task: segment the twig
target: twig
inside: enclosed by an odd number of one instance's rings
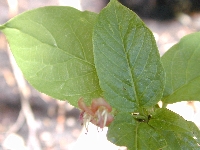
[[[25,121],[25,117],[22,110],[20,110],[18,117],[16,121],[10,128],[7,132],[7,135],[11,134],[9,133],[14,133],[20,130],[23,125]]]
[[[36,132],[37,132],[36,122],[34,116],[34,115],[30,106],[29,100],[30,98],[30,90],[25,81],[22,74],[15,61],[13,56],[10,51],[9,49],[8,52],[8,53],[11,64],[16,81],[19,88],[20,97],[21,103],[21,108],[24,115],[26,119],[26,120],[29,130],[28,144],[31,149],[37,150],[41,150],[41,147],[38,139],[37,136]]]
[[[13,71],[18,87],[20,95],[21,105],[21,110],[26,120],[28,127],[29,131],[28,140],[28,148],[30,149],[37,150],[41,150],[41,147],[36,133],[37,131],[36,122],[34,116],[34,115],[30,106],[29,100],[30,98],[30,90],[26,83],[24,78],[20,70],[17,65],[13,56],[10,50],[8,50],[8,54]],[[7,0],[9,7],[9,18],[11,18],[18,14],[18,0]],[[19,116],[20,118],[20,113]]]

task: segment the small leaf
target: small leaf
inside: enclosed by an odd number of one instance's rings
[[[153,115],[148,123],[150,125],[154,128],[161,131],[167,142],[170,147],[174,147],[171,149],[177,149],[175,148],[182,150],[182,146],[184,147],[188,147],[193,148],[197,147],[200,139],[200,131],[193,122],[188,121],[184,120],[184,118],[173,112],[165,108],[160,108],[162,109],[157,109]],[[188,142],[181,146],[180,143],[184,143],[187,139],[189,140]],[[175,140],[170,139],[173,134]]]
[[[118,2],[116,0],[112,0],[107,7],[102,10],[98,16],[94,29],[93,37],[94,51],[95,63],[98,76],[100,81],[100,85],[103,91],[105,98],[112,106],[121,111],[129,112],[138,111],[138,107],[150,107],[155,105],[161,98],[164,87],[164,73],[163,68],[160,61],[160,57],[157,48],[154,37],[152,33],[145,25],[142,21],[135,13],[123,6]]]
[[[97,14],[90,12],[82,12],[70,7],[63,7],[51,6],[37,9],[24,13],[12,19],[2,26],[1,29],[5,34],[8,40],[10,47],[15,58],[26,79],[38,90],[55,98],[63,100],[68,100],[72,105],[77,106],[77,102],[80,97],[83,97],[85,102],[90,102],[93,98],[100,97],[102,92],[99,86],[99,82],[94,65],[92,41],[92,33],[94,24]]]
[[[196,100],[200,101],[200,64],[199,66],[200,58],[200,32],[199,32],[188,35],[181,39],[179,43],[175,45],[163,55],[161,59],[166,73],[166,84],[162,101],[165,103],[172,103],[181,101]]]
[[[121,146],[125,146],[129,149],[127,150],[155,150],[160,149],[166,146],[166,143],[164,139],[161,134],[154,129],[146,123],[135,121],[131,115],[127,113],[120,113],[115,117],[114,121],[111,125],[108,130],[107,136],[108,140],[117,145]]]

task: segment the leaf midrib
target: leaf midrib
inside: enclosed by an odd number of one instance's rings
[[[127,55],[125,50],[125,46],[122,38],[121,32],[119,32],[120,30],[118,16],[116,10],[117,10],[116,5],[114,5],[115,9],[114,13],[118,24],[117,23],[118,31],[120,36],[121,42],[123,44],[121,44],[123,47],[124,54],[126,58],[126,62],[128,67],[129,76],[131,77],[132,85],[133,85],[132,88],[136,99],[137,105],[139,105],[139,101],[136,91],[136,86],[134,82],[133,76],[130,68],[131,68],[129,63]]]
[[[47,45],[51,47],[56,48],[61,51],[62,51],[68,55],[73,57],[77,59],[85,62],[93,66],[95,65],[89,62],[84,59],[82,59],[76,56],[69,53],[69,52],[62,50],[64,49],[59,48],[58,44],[57,46],[49,44],[50,43],[46,43],[37,39],[37,38],[32,35],[30,35],[30,34],[23,31],[17,28],[11,27],[7,27],[5,28],[9,29],[7,28],[17,30],[23,33],[24,34],[25,34],[35,39],[41,43],[44,43],[42,44]]]

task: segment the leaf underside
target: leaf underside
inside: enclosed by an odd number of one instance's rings
[[[99,86],[99,82],[94,65],[92,42],[92,33],[94,24],[97,14],[90,12],[82,12],[73,8],[69,7],[50,6],[37,9],[24,13],[12,19],[2,26],[1,27],[6,36],[13,54],[19,67],[22,71],[25,77],[31,85],[41,92],[45,93],[55,98],[63,100],[68,100],[72,105],[77,106],[77,102],[80,97],[84,98],[87,103],[91,102],[92,98],[100,97],[102,92]]]
[[[161,60],[166,73],[166,84],[162,101],[165,103],[172,103],[181,101],[200,100],[200,68],[199,64],[200,60],[200,32],[199,32],[188,35],[181,39],[179,43],[175,45],[171,48],[162,56]]]

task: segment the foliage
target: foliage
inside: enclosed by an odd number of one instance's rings
[[[181,39],[179,43],[175,45],[167,52],[165,54],[161,59],[167,76],[166,77],[166,83],[162,101],[166,103],[172,103],[185,100],[185,101],[190,100],[196,100],[200,101],[200,85],[199,87],[200,79],[200,68],[199,64],[200,58],[200,41],[199,43],[200,36],[200,32],[199,32],[188,35]]]
[[[136,14],[116,1],[117,0],[113,0],[98,14],[90,12],[82,12],[70,7],[63,7],[53,6],[40,8],[26,12],[12,19],[6,23],[0,26],[0,30],[5,34],[17,63],[29,83],[39,91],[47,94],[57,99],[66,100],[77,108],[79,98],[83,97],[86,104],[91,105],[92,99],[102,97],[110,104],[113,109],[114,120],[109,127],[107,136],[110,141],[118,145],[127,146],[129,150],[141,150],[145,149],[149,150],[162,149],[166,150],[199,149],[200,139],[200,132],[193,122],[187,121],[177,114],[165,108],[159,108],[157,104],[161,99],[164,104],[173,103],[185,100],[200,100],[200,68],[199,64],[200,54],[200,33],[193,33],[183,38],[179,43],[174,46],[160,58],[159,54],[153,34]]]

